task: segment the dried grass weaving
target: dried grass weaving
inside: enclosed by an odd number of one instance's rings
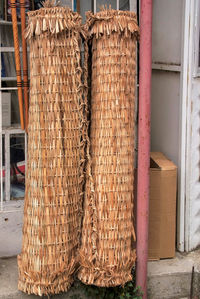
[[[134,152],[134,135],[135,128],[134,105],[136,84],[135,80],[136,70],[136,42],[138,35],[138,29],[135,12],[129,12],[110,10],[101,11],[93,15],[90,11],[87,15],[86,28],[88,32],[88,44],[89,62],[91,59],[91,102],[90,145],[89,149],[91,158],[87,162],[87,177],[85,194],[84,213],[81,242],[79,279],[86,284],[93,284],[97,286],[110,287],[121,285],[132,279],[131,272],[136,256],[134,246],[135,236],[133,220]]]
[[[51,1],[45,1],[44,8],[28,13],[28,25],[26,33],[30,48],[30,99],[28,137],[28,158],[26,174],[26,184],[22,251],[18,258],[19,274],[18,289],[30,294],[43,295],[55,294],[68,289],[73,281],[73,275],[77,267],[76,254],[80,241],[83,189],[84,179],[83,170],[84,166],[85,130],[87,125],[84,119],[84,88],[81,78],[82,74],[80,53],[81,41],[81,17],[66,7],[51,7]]]

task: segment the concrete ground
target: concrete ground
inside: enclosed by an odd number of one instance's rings
[[[11,257],[13,258],[0,258],[0,299],[34,299],[41,298],[40,296],[33,295],[29,295],[25,294],[17,289],[18,277],[17,258],[15,257]],[[49,296],[49,298],[47,296],[43,296],[42,298],[61,299],[74,299],[73,296],[77,295],[76,299],[80,298],[81,299],[87,299],[80,291],[76,286],[74,286],[66,293],[65,293],[58,295],[53,296]]]
[[[190,298],[191,293],[193,299],[200,299],[200,250],[187,254],[182,254],[178,253],[174,259],[155,261],[148,262],[148,299],[167,299]],[[39,296],[27,295],[17,290],[17,281],[18,277],[16,257],[10,258],[0,259],[0,299],[23,299],[27,298],[32,299],[40,298]],[[83,299],[87,299],[78,286],[75,286],[70,289],[68,293],[54,296],[50,298],[59,299],[71,299],[76,298]],[[192,276],[193,265],[194,267],[194,272]]]
[[[173,259],[168,259],[157,261],[153,261],[148,263],[148,299],[168,299],[187,298],[200,299],[200,250],[197,250],[187,254],[176,253],[176,257]],[[194,270],[192,269],[194,265]]]

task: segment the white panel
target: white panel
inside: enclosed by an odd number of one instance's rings
[[[182,12],[184,0],[153,0],[153,26],[152,31],[153,29],[152,35],[153,39],[152,40],[152,58],[153,62],[175,64],[180,64],[181,60],[181,48],[182,26]]]
[[[192,94],[192,99],[191,130],[191,136],[190,159],[190,169],[189,196],[190,197],[186,199],[189,201],[189,224],[188,222],[189,230],[189,250],[193,249],[200,245],[200,78],[193,79]]]
[[[181,62],[180,93],[180,129],[179,152],[179,170],[178,193],[177,216],[177,248],[182,252],[187,249],[186,234],[187,236],[187,223],[186,219],[187,211],[186,197],[187,189],[186,179],[188,175],[187,166],[187,154],[188,132],[187,128],[189,127],[190,119],[189,107],[190,107],[190,87],[191,61],[190,63],[191,55],[191,51],[190,38],[192,30],[191,29],[191,19],[190,15],[191,5],[191,0],[185,0],[184,3],[183,17],[183,21],[182,44]]]
[[[10,179],[10,135],[7,131],[5,134],[5,199],[6,201],[10,201],[10,188],[11,184]]]
[[[177,165],[178,163],[178,155],[179,125],[179,110],[180,112],[179,102],[180,74],[173,72],[157,71],[153,71],[152,78],[152,94],[151,117],[151,151],[161,151]]]
[[[11,93],[4,93],[6,92],[2,93],[2,125],[3,127],[7,127],[11,126]]]

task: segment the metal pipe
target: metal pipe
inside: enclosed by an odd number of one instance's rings
[[[139,68],[139,120],[138,129],[139,127],[138,136],[138,171],[137,194],[137,255],[136,278],[136,282],[137,286],[140,286],[143,292],[143,298],[147,299],[147,271],[148,249],[148,232],[149,210],[149,177],[150,155],[150,115],[151,93],[152,49],[152,0],[141,0],[140,13],[140,45]]]
[[[10,201],[10,188],[11,184],[10,177],[10,135],[8,131],[6,129],[5,132],[5,164],[5,199],[6,201]]]

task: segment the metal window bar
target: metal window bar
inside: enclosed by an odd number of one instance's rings
[[[96,13],[97,11],[97,1],[95,0],[93,0],[93,12]]]
[[[129,0],[130,11],[133,10],[136,12],[136,11],[137,3],[136,5],[137,0]],[[93,12],[96,13],[97,11],[97,4],[98,0],[93,0]],[[116,9],[119,10],[120,8],[120,0],[116,0]],[[109,5],[109,0],[108,3]]]
[[[2,117],[2,91],[13,90],[17,90],[17,86],[11,87],[2,87],[2,79],[6,79],[1,77],[1,71],[0,73],[0,211],[3,211],[6,205],[6,201],[8,204],[10,200],[10,186],[11,188],[10,179],[10,136],[14,134],[16,135],[23,134],[24,134],[25,141],[24,139],[25,150],[24,148],[25,154],[25,165],[26,167],[27,159],[27,135],[24,131],[17,127],[15,127],[3,128]],[[5,52],[10,52],[15,51],[10,47],[1,47],[0,49],[0,53]],[[3,177],[3,152],[5,152],[5,185],[3,182],[4,178]],[[0,26],[1,27],[1,25],[9,25],[13,23],[11,22],[0,22]],[[1,58],[0,56],[0,70],[2,69],[2,65]],[[3,149],[3,147],[3,135],[5,138],[5,144]],[[1,33],[2,35],[1,28],[0,28],[0,46],[1,44]],[[16,80],[16,76],[10,79],[12,79]],[[72,4],[73,6],[73,1]],[[5,196],[5,201],[4,199]]]
[[[5,154],[5,200],[8,201],[10,200],[10,135],[7,130],[6,132],[5,130],[5,150],[4,148]]]

